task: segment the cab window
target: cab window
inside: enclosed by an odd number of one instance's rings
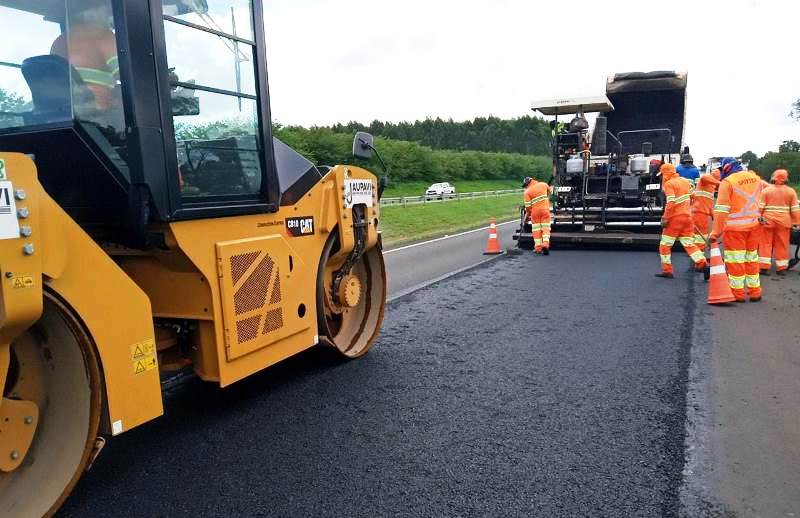
[[[19,129],[76,120],[82,124],[89,135],[112,160],[125,160],[125,122],[120,84],[115,27],[110,0],[43,0],[35,2],[17,2],[10,0],[0,0],[0,20],[4,21],[0,35],[0,130]]]
[[[255,60],[255,46],[251,0],[164,0],[163,11],[167,57],[169,67],[173,120],[182,197],[189,200],[215,196],[257,196],[261,191],[262,173],[260,127]]]

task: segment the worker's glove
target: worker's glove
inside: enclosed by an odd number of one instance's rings
[[[768,225],[768,222],[762,215],[758,220],[760,224],[766,226]]]
[[[662,228],[666,228],[668,225],[668,220],[664,218],[662,219],[661,220],[661,224]]]
[[[709,241],[711,243],[717,243],[719,238],[718,236],[712,234],[711,236],[710,234]]]

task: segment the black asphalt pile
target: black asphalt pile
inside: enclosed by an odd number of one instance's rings
[[[504,258],[396,301],[389,308],[383,334],[376,348],[365,359],[345,363],[318,349],[222,392],[198,382],[183,387],[167,401],[168,416],[112,441],[64,509],[63,516],[177,516],[181,515],[364,516],[667,516],[677,514],[683,455],[686,379],[694,288],[686,262],[678,262],[675,281],[656,280],[657,254],[635,252],[560,251],[547,258],[525,256]]]

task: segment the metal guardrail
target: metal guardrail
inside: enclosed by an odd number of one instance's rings
[[[404,207],[412,205],[450,202],[455,201],[470,200],[501,196],[513,194],[521,194],[524,189],[511,189],[509,190],[503,190],[487,191],[464,193],[457,193],[443,196],[442,199],[425,195],[389,198],[382,198],[380,203],[381,207],[394,206],[400,206]]]

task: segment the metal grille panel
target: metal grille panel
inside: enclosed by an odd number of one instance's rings
[[[237,316],[249,312],[262,308],[266,302],[270,280],[272,276],[274,265],[273,261],[267,254],[250,276],[241,286],[236,292],[234,298],[235,312]]]
[[[256,316],[238,321],[236,325],[237,327],[237,337],[240,344],[250,341],[257,338],[259,325],[261,320],[260,316]]]
[[[260,255],[259,251],[233,256],[230,260],[232,281],[234,285],[238,284],[242,277]]]
[[[263,333],[265,335],[278,330],[283,327],[283,313],[282,309],[279,308],[268,311],[266,315]]]
[[[280,274],[280,270],[278,269],[273,288],[272,293],[270,300],[270,305],[277,304],[282,301],[281,287]]]

